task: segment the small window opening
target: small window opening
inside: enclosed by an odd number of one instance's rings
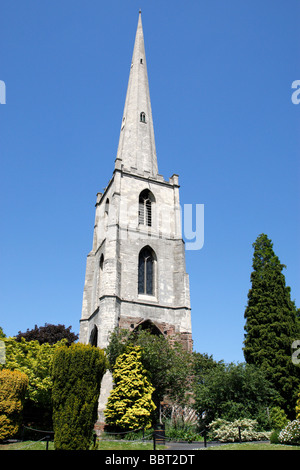
[[[103,271],[104,261],[104,257],[102,253],[100,260],[100,267],[101,273]]]
[[[141,57],[140,62],[140,64],[143,64],[143,59]]]
[[[145,114],[146,113],[142,112],[140,114],[140,122],[146,123],[146,119]]]
[[[105,206],[105,214],[108,214],[109,212],[109,199],[106,199]]]
[[[91,346],[93,346],[97,347],[98,343],[98,330],[96,326],[94,326],[90,335],[90,339],[89,344],[90,342]]]

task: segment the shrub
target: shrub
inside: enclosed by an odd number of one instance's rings
[[[17,434],[21,421],[21,417],[26,389],[28,384],[28,379],[26,375],[21,372],[2,369],[0,372],[0,440],[12,437]]]
[[[234,442],[239,441],[239,426],[241,430],[241,441],[247,441],[260,440],[269,439],[271,433],[267,432],[260,432],[256,431],[257,424],[257,420],[247,419],[242,419],[231,422],[221,419],[214,420],[209,426],[211,437],[222,442]]]
[[[300,420],[300,391],[299,389],[298,398],[296,404],[296,419]]]
[[[270,412],[270,417],[271,425],[273,430],[280,430],[284,428],[288,423],[288,419],[285,412],[279,407],[273,407]]]
[[[97,409],[101,380],[107,367],[107,361],[103,351],[99,348],[78,343],[70,346],[60,347],[55,353],[53,360],[53,372],[52,370],[53,384],[52,398],[53,404],[53,424],[55,436],[54,441],[55,449],[62,450],[88,450],[91,443],[93,432],[93,428],[97,418]]]
[[[196,428],[195,425],[187,424],[183,424],[179,426],[174,426],[171,422],[167,422],[165,430],[167,438],[173,441],[185,441],[190,442],[194,441],[203,440],[203,436],[200,434],[196,432]]]
[[[279,438],[279,436],[280,430],[277,429],[273,431],[272,432],[270,436],[270,443],[273,444],[278,444],[280,443]]]
[[[289,422],[285,428],[280,432],[279,437],[279,442],[286,444],[300,445],[300,420],[296,419],[296,420]]]
[[[26,341],[23,337],[19,342],[12,338],[5,338],[4,340],[6,351],[6,359],[5,368],[12,370],[17,370],[24,373],[28,376],[28,385],[25,398],[37,406],[51,408],[51,393],[52,389],[51,368],[54,354],[57,349],[67,342],[64,340],[53,345],[46,343],[40,345],[38,341]]]
[[[129,430],[136,429],[143,427],[147,428],[151,426],[151,421],[155,405],[152,399],[152,394],[154,389],[147,377],[147,372],[144,368],[141,362],[141,347],[128,347],[127,352],[119,356],[115,364],[113,375],[115,386],[108,399],[106,408],[104,412],[106,420],[106,424],[110,427]]]

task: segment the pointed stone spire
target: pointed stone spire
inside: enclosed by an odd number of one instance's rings
[[[121,127],[119,143],[116,162],[116,168],[122,164],[123,168],[135,173],[141,173],[149,176],[156,177],[158,172],[154,132],[148,80],[141,15],[141,11],[139,11],[139,15],[131,66],[125,103]]]

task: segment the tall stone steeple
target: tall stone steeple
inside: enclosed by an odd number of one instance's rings
[[[117,157],[117,161],[121,162],[123,167],[133,172],[148,172],[150,176],[156,176],[158,172],[153,123],[150,96],[147,70],[141,14],[140,10],[131,65],[126,98],[121,126],[120,136]]]
[[[185,248],[182,236],[179,196],[178,175],[174,174],[166,181],[163,176],[158,174],[153,125],[141,17],[140,12],[136,35],[116,161],[112,177],[103,192],[97,194],[96,209],[92,250],[87,257],[85,281],[84,287],[79,341],[103,348],[107,347],[111,333],[116,328],[126,329],[132,331],[142,328],[164,337],[175,335],[187,350],[192,351],[192,336],[189,280],[185,265]],[[108,370],[102,380],[98,411],[99,423],[104,423],[104,412],[108,396],[113,386],[112,375]]]

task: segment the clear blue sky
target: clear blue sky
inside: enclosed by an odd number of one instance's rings
[[[299,29],[300,4],[298,0],[211,0],[207,2],[199,0],[121,0],[104,2],[99,0],[2,0],[0,24],[0,79],[6,83],[6,105],[0,105],[1,196],[0,200],[1,232],[0,324],[7,335],[49,323],[64,323],[78,333],[87,253],[91,250],[96,193],[104,188],[111,177],[114,166],[139,8],[142,14],[159,171],[166,178],[177,172],[180,177],[181,204],[205,204],[205,241],[202,250],[186,252],[187,270],[190,277],[194,350],[210,354],[217,360],[243,362],[244,313],[249,288],[253,249],[252,244],[262,231],[272,239],[275,252],[286,266],[285,275],[296,303],[300,308],[300,228],[299,224],[300,194],[299,136],[300,106],[291,103],[292,81],[300,80]]]

